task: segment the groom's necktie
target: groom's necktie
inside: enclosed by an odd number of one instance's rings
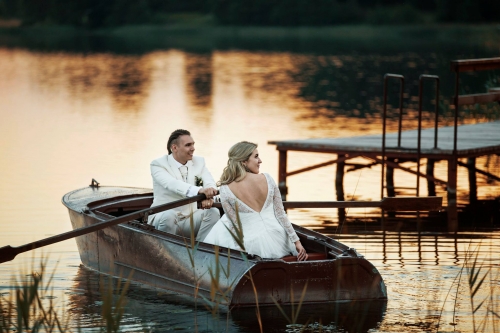
[[[187,183],[187,179],[188,167],[184,165],[179,168],[179,169],[183,179],[183,181]]]

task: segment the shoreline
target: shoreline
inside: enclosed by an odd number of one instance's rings
[[[392,32],[396,30],[409,32],[416,31],[439,31],[452,29],[478,33],[484,32],[497,33],[500,35],[500,23],[474,24],[438,23],[416,24],[402,24],[375,25],[364,23],[324,26],[299,26],[295,27],[273,26],[238,26],[210,24],[192,24],[188,23],[168,24],[157,24],[127,25],[109,28],[97,29],[91,29],[60,25],[44,25],[22,26],[20,21],[15,19],[7,20],[0,19],[0,33],[25,32],[51,32],[60,31],[91,35],[111,35],[140,34],[162,32],[200,32],[223,33],[232,33],[236,32],[244,34],[249,34],[267,36],[271,33],[273,37],[299,36],[304,34],[311,35],[319,34],[324,37],[353,37],[383,32]]]
[[[281,27],[231,26],[180,24],[168,25],[137,25],[95,30],[91,30],[66,26],[40,26],[0,27],[0,48],[16,48],[45,52],[140,54],[169,49],[177,49],[197,53],[232,50],[275,52],[290,52],[308,54],[370,53],[375,50],[379,53],[388,55],[396,53],[417,51],[434,53],[438,49],[447,48],[449,53],[462,54],[470,48],[483,50],[483,57],[495,57],[499,55],[500,50],[496,41],[500,39],[500,24],[486,24],[482,25],[460,24],[380,25],[359,24],[318,27]]]

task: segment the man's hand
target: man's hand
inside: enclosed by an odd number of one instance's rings
[[[218,194],[218,191],[216,189],[212,188],[201,188],[198,192],[198,194],[205,194],[207,198],[207,199],[211,199]]]
[[[201,208],[203,209],[207,209],[211,208],[213,204],[213,200],[211,199],[207,199],[202,201],[201,202]]]

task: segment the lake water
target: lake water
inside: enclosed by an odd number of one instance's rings
[[[498,56],[500,32],[495,26],[474,27],[396,28],[345,27],[333,29],[225,29],[205,31],[178,30],[122,31],[115,34],[60,34],[49,32],[0,34],[0,245],[16,246],[70,230],[71,226],[67,212],[60,201],[65,192],[87,186],[93,177],[103,185],[151,187],[149,161],[164,154],[169,133],[178,128],[190,129],[196,142],[196,154],[203,156],[216,179],[226,163],[227,149],[236,142],[246,140],[258,143],[263,163],[261,169],[277,179],[278,155],[270,140],[352,136],[381,133],[380,114],[384,73],[405,74],[407,91],[405,128],[415,128],[419,74],[439,74],[445,106],[453,92],[453,76],[448,63],[455,59]],[[455,238],[442,233],[379,233],[372,223],[363,224],[363,217],[373,216],[373,210],[358,209],[346,212],[349,217],[359,219],[355,233],[349,233],[349,222],[345,226],[342,241],[361,252],[380,270],[388,287],[389,301],[382,305],[366,305],[362,310],[348,306],[304,309],[300,324],[306,324],[309,313],[314,315],[307,325],[322,322],[334,331],[413,332],[436,330],[437,319],[443,309],[440,330],[469,332],[472,326],[465,279],[460,284],[457,307],[445,297],[457,284],[454,280],[464,265],[465,251],[479,246],[480,259],[498,271],[499,232],[478,233],[474,224]],[[254,312],[222,313],[214,319],[201,305],[196,310],[191,300],[134,285],[130,288],[125,330],[150,331],[182,330],[195,331],[195,317],[198,331],[251,332],[257,330]],[[0,293],[8,293],[12,275],[38,264],[42,256],[49,256],[48,271],[55,270],[56,299],[84,326],[95,326],[100,303],[95,297],[99,278],[81,267],[75,241],[68,240],[0,265]],[[334,165],[288,178],[289,200],[335,200]],[[347,199],[378,200],[380,193],[380,168],[374,167],[345,174],[344,186]],[[292,222],[332,233],[338,224],[336,211],[290,211]],[[330,160],[330,155],[307,153],[289,153],[289,171]],[[464,75],[463,91],[477,93],[498,77],[498,73]],[[287,325],[281,314],[269,310],[262,316],[267,331],[288,332],[298,328]],[[460,122],[470,123],[499,119],[498,109],[494,106],[477,114],[470,110],[462,110]],[[499,184],[478,176],[478,198],[492,199],[500,196]],[[478,166],[496,175],[500,174],[500,157],[478,159]],[[459,168],[458,194],[460,203],[467,203],[467,173]],[[396,170],[396,184],[413,185],[416,179]],[[437,163],[435,174],[437,178],[446,178],[446,163]],[[425,127],[432,126],[432,112],[425,112]],[[396,131],[396,120],[390,119],[389,130]],[[445,111],[441,117],[441,123],[450,123]],[[489,281],[498,287],[498,274]],[[429,98],[425,110],[434,110]],[[444,190],[438,187],[438,195],[446,196]]]

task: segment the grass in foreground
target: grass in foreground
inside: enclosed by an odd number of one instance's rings
[[[27,274],[25,270],[21,270],[17,277],[13,277],[11,292],[0,294],[0,333],[14,332],[82,332],[78,324],[75,328],[70,315],[61,305],[56,303],[52,285],[54,273],[48,274],[46,270],[48,259],[43,258],[38,269],[32,268],[32,272]],[[99,331],[108,333],[120,331],[120,327],[126,304],[126,295],[129,285],[128,280],[123,286],[120,278],[116,288],[112,288],[112,277],[109,277],[107,284],[104,279],[100,282],[102,299],[101,316]]]

